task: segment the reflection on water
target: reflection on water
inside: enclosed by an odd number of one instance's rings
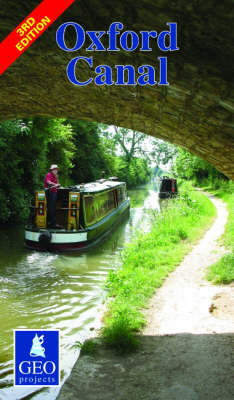
[[[97,316],[105,299],[104,283],[109,270],[118,267],[121,263],[121,251],[134,233],[135,229],[144,229],[149,226],[149,219],[145,218],[148,214],[147,209],[159,209],[158,197],[156,192],[151,187],[148,189],[143,187],[129,192],[132,206],[129,219],[122,222],[120,226],[99,246],[84,254],[56,255],[48,253],[31,252],[23,248],[23,229],[12,227],[3,228],[0,233],[0,373],[0,399],[18,399],[26,397],[36,399],[55,399],[58,389],[15,388],[12,386],[13,378],[13,364],[12,360],[13,348],[13,329],[19,328],[38,329],[60,329],[61,339],[61,366],[63,378],[67,376],[79,354],[79,350],[74,345],[76,341],[82,341],[88,336],[90,329],[98,324]],[[27,395],[33,392],[32,397]]]

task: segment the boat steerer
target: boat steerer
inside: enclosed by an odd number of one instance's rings
[[[150,31],[141,31],[138,33],[129,30],[122,32],[124,25],[120,22],[113,22],[109,27],[109,31],[85,31],[81,25],[75,22],[66,22],[59,27],[56,33],[56,40],[59,48],[66,52],[75,52],[81,50],[87,41],[90,42],[86,48],[86,52],[118,52],[122,50],[128,52],[134,52],[138,49],[141,52],[151,52],[155,43],[161,52],[171,52],[178,51],[177,40],[177,22],[168,22],[169,30],[158,32],[154,30]],[[150,65],[140,65],[137,69],[132,65],[115,65],[115,73],[116,81],[113,80],[113,68],[107,65],[100,65],[95,68],[96,77],[92,78],[94,61],[92,56],[87,57],[79,55],[71,60],[67,67],[67,76],[70,82],[77,86],[86,86],[94,82],[97,86],[110,85],[122,86],[129,85],[138,85],[143,86],[148,85],[152,86],[157,85],[169,85],[167,78],[167,57],[157,57],[159,64],[159,81],[156,80],[156,71],[154,66]],[[85,81],[81,81],[79,77],[79,72],[80,68],[85,66],[90,69],[90,78]],[[68,28],[75,33],[75,43],[73,47],[68,46],[65,36]],[[103,43],[104,37],[108,44],[107,48]],[[126,81],[126,71],[128,76]]]

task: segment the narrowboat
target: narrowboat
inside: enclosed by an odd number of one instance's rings
[[[126,183],[117,181],[116,178],[109,178],[108,180],[102,179],[95,182],[88,183],[65,188],[59,188],[57,193],[56,214],[56,221],[61,229],[47,229],[47,220],[46,194],[44,190],[40,190],[35,193],[34,200],[30,207],[30,216],[29,221],[25,227],[25,247],[40,251],[62,252],[69,251],[84,251],[97,243],[107,235],[120,220],[129,212],[130,206],[130,202],[127,194]]]
[[[174,197],[178,195],[177,183],[176,179],[167,177],[168,176],[163,176],[161,179],[160,187],[159,192],[159,198],[161,199],[165,199]]]

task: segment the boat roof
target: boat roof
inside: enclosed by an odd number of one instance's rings
[[[76,186],[72,187],[72,190],[76,190],[81,192],[84,193],[91,193],[100,192],[113,188],[121,186],[127,184],[124,182],[122,182],[114,180],[105,179],[101,179],[94,182],[87,183],[83,184],[75,185]]]

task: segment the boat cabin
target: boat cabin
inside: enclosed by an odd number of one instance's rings
[[[126,184],[120,182],[105,180],[104,179],[98,181],[72,187],[62,188],[58,188],[56,210],[56,222],[62,229],[70,231],[77,230],[90,226],[100,221],[115,209],[119,207],[127,198]],[[47,224],[46,207],[46,194],[44,190],[35,192],[35,198],[33,203],[31,206],[31,212],[29,225],[37,229],[46,228]]]
[[[159,198],[163,199],[166,198],[170,198],[176,196],[178,193],[177,183],[176,179],[167,177],[168,176],[165,176],[161,178],[161,180],[159,192]]]
[[[52,229],[47,228],[47,216],[46,191],[42,190],[36,191],[35,196],[30,208],[30,217],[28,223],[25,228],[25,240],[27,247],[39,249],[40,245],[47,249],[58,250],[58,247],[66,250],[72,247],[81,247],[81,243],[88,245],[100,238],[110,230],[130,207],[130,203],[127,194],[126,186],[125,182],[120,182],[114,177],[107,180],[103,179],[94,182],[68,187],[62,187],[58,189],[56,207],[56,222],[60,228]]]

